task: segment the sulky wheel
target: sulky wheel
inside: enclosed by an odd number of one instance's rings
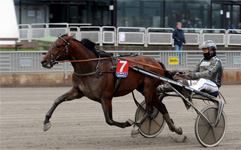
[[[142,136],[149,138],[151,138],[155,137],[160,134],[164,127],[165,123],[163,117],[163,116],[154,106],[154,111],[151,117],[147,118],[144,123],[143,123],[139,129],[139,133],[140,132]],[[137,108],[135,116],[135,122],[136,122],[142,118],[145,112],[145,110],[146,106],[145,101],[142,101],[139,107]]]
[[[215,128],[215,123],[218,110],[218,108],[217,107],[213,105],[210,105],[201,110],[201,111],[211,123],[211,126],[201,114],[198,115],[196,119],[195,126],[195,133],[196,137],[200,144],[206,147],[212,147],[217,145],[221,142],[224,137],[226,130],[226,120],[225,113],[223,112],[221,113],[220,120],[216,127]]]

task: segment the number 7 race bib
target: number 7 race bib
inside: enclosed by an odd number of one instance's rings
[[[128,76],[129,62],[128,61],[120,60],[119,62],[118,60],[116,72],[116,76],[120,78],[126,78]]]

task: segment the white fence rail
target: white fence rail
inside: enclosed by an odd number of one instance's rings
[[[172,33],[174,29],[172,28],[155,28],[133,27],[124,27],[104,26],[103,27],[97,26],[81,26],[81,24],[55,23],[36,23],[34,24],[20,24],[19,26],[20,40],[18,41],[25,40],[31,41],[42,37],[49,36],[56,36],[67,33],[71,34],[75,34],[76,38],[80,40],[84,38],[88,38],[101,46],[104,44],[112,44],[116,46],[119,44],[128,44],[143,45],[147,47],[149,45],[173,45]],[[241,29],[231,29],[227,30],[223,29],[206,29],[188,28],[184,29],[187,45],[201,45],[203,41],[210,40],[215,41],[217,45],[223,45],[227,47],[231,45],[241,46]]]
[[[230,29],[226,31],[227,37],[227,44],[230,45],[241,45],[241,30]]]
[[[150,45],[172,45],[173,41],[172,37],[172,33],[174,29],[172,28],[147,28],[147,44]]]
[[[202,31],[201,29],[202,35],[202,42],[204,41],[211,40],[215,41],[216,45],[225,45],[226,43],[226,30],[224,29],[203,29]]]
[[[32,29],[30,25],[28,24],[20,24],[19,27],[19,32],[20,36],[19,41],[22,40],[26,40],[31,41],[32,40],[31,35],[32,37]]]
[[[112,26],[103,26],[102,29],[102,36],[103,34],[102,39],[103,44],[112,44],[117,45],[116,38],[116,28]]]
[[[48,24],[42,23],[44,24],[31,24],[31,37],[30,35],[32,41],[33,40],[37,40],[39,38],[47,36],[48,32],[47,30],[48,28]]]
[[[118,44],[130,44],[145,45],[145,38],[146,38],[145,34],[146,30],[145,28],[133,27],[118,27],[117,30],[117,40]]]
[[[50,73],[57,72],[62,72],[66,74],[66,78],[68,73],[73,72],[73,69],[70,63],[60,63],[56,65],[51,69],[46,69],[42,67],[40,62],[42,58],[46,53],[46,51],[32,52],[14,52],[0,51],[0,70],[1,74],[22,73],[35,73],[46,72]],[[114,54],[114,56],[118,56],[121,54],[131,54],[129,53],[135,54],[152,57],[157,61],[164,63],[167,69],[171,70],[175,69],[182,70],[186,70],[192,67],[199,62],[202,57],[202,52],[198,51],[185,51],[179,52],[181,55],[181,59],[180,64],[169,64],[169,58],[173,57],[177,57],[177,52],[173,51],[107,51]],[[221,60],[225,69],[236,69],[241,70],[241,51],[216,51]]]
[[[69,27],[68,23],[49,23],[48,26],[48,34],[46,35],[53,36],[57,36],[68,33],[69,29]]]

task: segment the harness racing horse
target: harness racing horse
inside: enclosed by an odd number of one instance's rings
[[[133,125],[130,121],[122,122],[118,122],[113,120],[112,113],[112,101],[113,97],[123,96],[131,92],[136,89],[138,91],[144,96],[146,104],[146,112],[143,118],[140,122],[135,124],[139,127],[144,121],[147,117],[151,115],[152,111],[152,106],[156,107],[163,115],[168,114],[167,110],[165,106],[158,98],[156,94],[156,90],[157,86],[161,83],[161,80],[156,79],[146,75],[142,74],[130,69],[127,77],[121,80],[118,90],[115,91],[115,82],[117,79],[115,75],[111,69],[113,70],[113,66],[112,61],[110,57],[100,58],[96,57],[96,53],[94,46],[87,48],[89,46],[84,45],[79,41],[73,38],[73,36],[68,36],[68,33],[59,37],[52,45],[46,55],[42,58],[41,62],[43,67],[48,68],[52,68],[58,61],[65,60],[70,61],[74,69],[74,72],[72,76],[72,82],[73,86],[71,90],[56,99],[54,103],[50,109],[47,113],[45,117],[44,124],[44,131],[47,131],[51,126],[50,121],[49,121],[54,111],[58,105],[65,101],[68,101],[80,98],[85,96],[92,100],[100,103],[102,107],[107,124],[117,126],[123,128]],[[135,65],[146,69],[161,75],[164,75],[164,70],[160,64],[152,58],[144,56],[136,56],[134,57],[122,57],[126,60],[130,60],[130,65]],[[180,128],[177,129],[171,121],[171,124],[175,127],[169,129],[176,132],[176,133],[180,134]],[[144,64],[148,64],[156,67],[151,67],[147,65],[142,65],[139,63],[133,63],[135,62],[140,62]],[[92,44],[94,43],[88,40],[87,41]]]

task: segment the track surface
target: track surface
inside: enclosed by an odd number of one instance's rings
[[[169,131],[167,124],[161,134],[155,138],[145,138],[140,135],[136,138],[131,138],[130,134],[133,127],[123,129],[106,124],[102,110],[101,105],[86,98],[78,99],[73,101],[62,103],[55,111],[51,119],[52,125],[51,129],[45,133],[43,130],[43,122],[45,114],[51,106],[56,98],[70,89],[70,87],[50,87],[46,88],[1,88],[0,113],[0,149],[3,150],[7,149],[22,150],[30,149],[34,150],[43,149],[67,149],[65,150],[76,149],[82,150],[99,149],[111,150],[120,149],[129,149],[133,150],[158,149],[169,150],[190,149],[194,150],[203,148],[198,142],[195,136],[194,127],[196,116],[196,112],[192,109],[186,110],[180,98],[167,98],[163,100],[166,105],[172,118],[177,126],[181,126],[187,138],[186,142],[182,142],[183,136],[179,136]],[[236,150],[240,149],[241,145],[241,85],[226,85],[221,88],[222,93],[226,99],[227,103],[224,108],[227,119],[227,129],[226,134],[222,142],[216,147],[209,149],[225,150],[229,149]],[[123,97],[113,99],[113,111],[114,119],[118,121],[125,121],[128,119],[134,119],[136,107],[132,98],[131,94]],[[196,100],[194,103],[200,110],[206,105],[201,101]],[[135,92],[140,103],[143,99],[142,96]]]

